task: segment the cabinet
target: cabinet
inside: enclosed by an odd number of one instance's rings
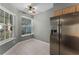
[[[54,12],[54,16],[61,16],[62,14],[62,10],[57,10]]]
[[[76,12],[79,12],[79,5],[76,5]]]
[[[76,12],[76,7],[75,6],[71,6],[71,7],[64,8],[63,10],[63,14],[73,13]]]
[[[63,9],[61,9],[54,11],[54,16],[59,16],[72,13],[77,13],[75,12],[79,13],[79,4],[75,5],[72,6],[68,7],[67,7]]]

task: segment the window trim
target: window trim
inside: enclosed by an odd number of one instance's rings
[[[32,30],[30,34],[26,34],[22,35],[21,33],[21,37],[29,36],[34,34],[33,31],[33,19],[29,17],[23,16],[21,16],[21,24],[22,22],[22,18],[25,18],[31,20],[31,26],[32,26],[31,30]]]
[[[5,39],[1,41],[0,42],[0,46],[6,43],[15,39],[16,39],[14,36],[14,17],[16,17],[16,14],[15,14],[6,8],[0,5],[0,9],[4,11],[4,14],[5,14],[6,11],[10,16],[10,14],[13,15],[13,21],[12,19],[13,23],[13,30],[12,37],[8,38],[9,39]],[[4,20],[5,22],[5,17]],[[4,16],[5,16],[6,15],[4,15]]]

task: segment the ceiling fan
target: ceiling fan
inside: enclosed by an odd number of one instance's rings
[[[31,4],[27,4],[26,8],[25,8],[28,13],[32,15],[36,15],[37,11],[37,7],[34,6],[30,3]]]

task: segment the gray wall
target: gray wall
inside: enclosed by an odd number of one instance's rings
[[[14,20],[14,30],[15,30],[14,34],[16,39],[12,40],[13,41],[8,42],[5,44],[1,46],[0,47],[0,54],[3,54],[4,53],[14,45],[18,42],[24,40],[25,40],[33,36],[23,37],[21,37],[21,16],[25,15],[27,17],[33,18],[31,15],[25,14],[18,10],[10,4],[8,3],[1,3],[0,5],[4,7],[9,10],[15,14],[16,14],[16,16]]]
[[[34,31],[35,39],[36,37],[39,41],[40,40],[47,42],[50,42],[50,18],[52,15],[53,13],[51,8],[50,10],[48,10],[35,16],[34,19]]]

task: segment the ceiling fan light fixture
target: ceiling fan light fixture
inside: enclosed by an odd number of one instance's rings
[[[32,6],[32,4],[30,4],[26,6],[26,10],[29,14],[34,15],[36,14],[37,8],[36,6]]]
[[[37,7],[35,6],[34,5],[33,9],[37,10]]]
[[[31,15],[32,11],[31,10],[28,11]]]

